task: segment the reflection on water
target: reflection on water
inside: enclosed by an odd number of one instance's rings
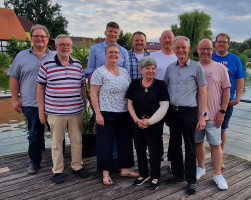
[[[9,76],[5,73],[0,73],[0,95],[3,94],[8,94],[10,93],[9,86]]]

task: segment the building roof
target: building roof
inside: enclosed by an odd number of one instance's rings
[[[10,9],[0,8],[0,25],[1,29],[0,34],[0,40],[11,40],[12,37],[14,36],[14,37],[19,39],[26,40],[27,38],[27,36],[24,29],[21,24],[13,10]]]
[[[152,52],[157,51],[162,49],[160,48],[162,48],[160,43],[154,42],[147,42],[146,47],[147,50]]]
[[[71,38],[74,45],[75,45],[80,48],[82,47],[82,43],[85,38],[86,49],[87,47],[88,49],[91,41],[92,44],[96,44],[104,41],[106,39],[104,38],[95,38],[97,39],[82,37],[76,37],[72,36]]]
[[[25,31],[26,32],[30,32],[31,27],[35,25],[33,22],[26,17],[24,16],[17,16],[21,24]]]

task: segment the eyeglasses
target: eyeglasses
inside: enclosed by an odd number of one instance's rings
[[[55,44],[57,45],[61,47],[67,46],[65,47],[71,47],[71,43],[61,43],[59,44]]]
[[[228,44],[230,42],[226,41],[216,41],[216,43],[223,44]]]
[[[32,37],[37,38],[41,37],[39,38],[44,39],[49,36],[41,35],[32,35]]]
[[[210,51],[214,48],[199,48],[200,51]]]
[[[117,51],[108,51],[110,52],[106,52],[109,54],[121,54]]]

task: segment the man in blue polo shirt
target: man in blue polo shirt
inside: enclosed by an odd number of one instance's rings
[[[33,45],[31,48],[22,51],[18,53],[16,57],[12,63],[7,73],[10,77],[10,87],[12,98],[12,105],[15,111],[19,112],[23,112],[28,122],[29,137],[28,135],[29,145],[28,152],[30,159],[30,164],[28,168],[28,174],[35,174],[40,167],[42,157],[42,153],[45,148],[44,135],[44,125],[40,123],[38,112],[38,107],[37,103],[36,92],[37,86],[36,81],[39,68],[43,61],[55,55],[55,52],[50,51],[47,47],[49,40],[49,33],[46,27],[42,25],[37,24],[31,28],[30,32]],[[18,95],[20,91],[21,101],[20,103]]]
[[[233,110],[233,106],[237,105],[240,101],[244,86],[244,77],[246,77],[246,73],[241,61],[239,57],[236,55],[230,52],[228,52],[228,48],[230,47],[230,38],[228,34],[224,33],[221,33],[217,35],[215,43],[216,52],[214,52],[212,56],[212,60],[213,60],[220,63],[224,65],[228,68],[228,72],[230,80],[231,85],[230,92],[230,100],[227,109],[224,114],[225,114],[224,121],[221,127],[221,138],[222,142],[221,145],[223,151],[226,142],[227,136],[227,132],[229,121],[232,115]],[[223,162],[221,168],[225,168]]]

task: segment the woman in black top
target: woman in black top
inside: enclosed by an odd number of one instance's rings
[[[147,56],[142,58],[140,62],[140,70],[143,76],[143,79],[136,79],[132,81],[127,92],[126,97],[128,100],[128,109],[132,118],[135,122],[133,126],[134,141],[138,159],[138,165],[140,177],[135,180],[134,185],[141,185],[146,181],[151,178],[151,189],[156,189],[159,187],[160,171],[160,167],[162,152],[162,139],[164,119],[163,119],[167,111],[169,103],[169,98],[166,85],[162,80],[155,79],[157,63],[153,58]],[[150,157],[150,178],[149,175],[149,171],[147,161],[146,152],[148,146]]]

